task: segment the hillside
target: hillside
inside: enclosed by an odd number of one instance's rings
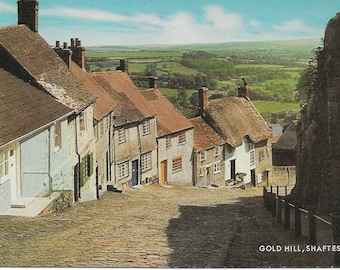
[[[236,95],[237,86],[242,84],[241,78],[245,77],[251,88],[251,99],[273,103],[269,107],[275,108],[274,103],[289,104],[290,109],[295,101],[296,87],[301,72],[307,67],[310,60],[314,55],[313,50],[320,45],[320,40],[300,40],[278,41],[246,42],[211,44],[172,45],[124,46],[113,46],[91,47],[87,48],[86,61],[88,71],[99,71],[114,70],[119,64],[119,60],[123,58],[129,58],[129,74],[139,88],[148,88],[148,77],[154,76],[158,77],[158,88],[176,105],[181,102],[176,102],[179,91],[186,91],[187,107],[177,106],[186,116],[190,117],[195,114],[195,104],[190,103],[196,101],[195,90],[204,85],[223,94],[231,96]],[[270,118],[270,112],[266,111],[265,118]],[[299,108],[296,104],[296,114]]]

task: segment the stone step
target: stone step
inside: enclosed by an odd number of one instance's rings
[[[34,201],[34,197],[21,197],[19,198],[13,202],[11,203],[11,207],[14,208],[25,208],[29,205]]]

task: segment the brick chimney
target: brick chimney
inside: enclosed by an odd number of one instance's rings
[[[127,58],[123,59],[120,59],[120,69],[121,71],[126,73],[129,74],[128,69],[129,69],[129,65],[128,60]]]
[[[156,77],[149,77],[149,88],[153,88],[156,89],[158,88],[158,84],[157,81],[158,83],[158,78]]]
[[[39,5],[38,1],[34,0],[20,0],[17,2],[18,16],[18,25],[23,24],[30,28],[33,32],[38,32],[38,5]]]
[[[202,116],[206,107],[208,104],[208,88],[206,87],[200,87],[202,88],[198,89],[198,104],[199,106],[198,111],[199,115],[201,115]]]
[[[71,57],[73,62],[74,62],[81,68],[85,70],[85,47],[82,47],[81,42],[81,40],[77,38],[75,39],[71,38],[71,46],[68,48],[72,50],[72,55]]]
[[[63,48],[60,47],[60,41],[56,41],[56,45],[54,49],[55,52],[60,56],[67,66],[69,69],[70,67],[70,65],[72,56],[72,52],[68,47],[67,41],[63,43]]]

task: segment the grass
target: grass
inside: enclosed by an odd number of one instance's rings
[[[257,101],[252,101],[254,105],[261,114],[267,113],[271,113],[280,112],[286,110],[299,110],[300,108],[299,104],[293,103],[286,103],[271,101],[261,101],[255,100]]]
[[[177,93],[179,92],[175,89],[163,88],[159,88],[160,92],[164,95],[169,98],[170,97],[177,97]],[[197,92],[197,90],[186,90],[187,96],[189,97],[195,92]]]
[[[107,51],[109,52],[87,52],[86,55],[87,58],[100,58],[104,57],[105,58],[118,59],[127,58],[132,60],[135,59],[156,58],[178,58],[182,57],[183,53],[179,51],[133,51],[129,52],[121,51],[119,52],[115,51],[111,51],[113,52]]]

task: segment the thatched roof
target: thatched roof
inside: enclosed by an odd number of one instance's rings
[[[222,137],[225,141],[233,147],[236,147],[242,145],[243,139],[247,135],[252,142],[256,143],[271,138],[271,130],[267,124],[250,100],[240,97],[229,97],[209,101],[209,102],[205,110],[205,119]]]

